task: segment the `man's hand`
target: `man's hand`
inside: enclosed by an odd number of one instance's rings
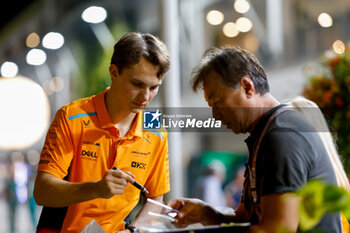
[[[211,207],[206,203],[198,199],[178,198],[180,199],[174,199],[167,203],[167,205],[174,209],[178,210],[177,216],[175,218],[175,227],[185,227],[191,224],[200,222],[204,225],[210,225],[217,224],[217,220],[220,214]]]
[[[108,170],[105,174],[103,178],[97,183],[99,195],[101,198],[105,198],[107,199],[117,194],[122,194],[124,191],[125,186],[129,183],[127,181],[132,182],[135,176],[129,172],[125,173],[121,171],[113,170]]]

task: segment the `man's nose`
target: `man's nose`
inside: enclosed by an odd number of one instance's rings
[[[214,106],[218,103],[219,99],[218,97],[213,97],[215,98],[209,98],[207,101],[207,102],[210,107],[216,107]]]
[[[215,106],[215,101],[214,103],[213,99],[208,99],[207,102],[209,107],[210,107],[214,108]]]
[[[215,107],[212,107],[212,112],[213,118],[217,120],[221,120],[222,119],[222,115],[217,107],[213,106]]]
[[[140,100],[143,101],[147,101],[149,100],[150,92],[148,88],[146,88],[142,90],[140,94]]]

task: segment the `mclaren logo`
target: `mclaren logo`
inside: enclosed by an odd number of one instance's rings
[[[91,145],[100,146],[100,143],[98,142],[96,142],[84,141],[84,139],[82,143],[84,144]]]

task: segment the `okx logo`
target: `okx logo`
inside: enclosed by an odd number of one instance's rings
[[[143,116],[143,129],[160,129],[161,127],[161,114],[158,109],[157,111],[144,111]]]
[[[131,167],[142,169],[146,169],[146,163],[144,163],[132,161],[131,163]]]

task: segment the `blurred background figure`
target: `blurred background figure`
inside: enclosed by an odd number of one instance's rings
[[[232,208],[235,209],[236,209],[239,203],[240,203],[242,191],[243,190],[244,178],[245,167],[240,167],[242,168],[239,168],[231,181],[225,186],[224,191],[226,199],[227,206]]]
[[[14,168],[13,163],[9,160],[7,170],[7,174],[5,174],[5,182],[4,193],[5,199],[7,202],[8,209],[9,223],[9,228],[11,233],[15,232],[15,216],[17,204],[16,190],[16,186],[14,178]]]
[[[28,199],[28,203],[30,214],[31,222],[33,226],[33,227],[35,230],[38,220],[37,212],[38,206],[35,201],[33,195],[34,183],[36,175],[35,174],[37,173],[33,172],[32,172],[29,178],[28,185],[28,195],[29,193]]]
[[[33,191],[32,184],[35,177],[35,173],[33,173],[34,166],[32,166],[33,160],[33,156],[27,154],[26,158],[22,152],[14,152],[1,161],[1,166],[6,167],[0,175],[3,180],[2,196],[4,197],[7,208],[5,214],[0,215],[4,218],[2,223],[8,223],[8,227],[1,224],[0,233],[10,232],[13,233],[30,232],[34,231],[37,221],[37,214],[38,216],[37,205],[33,199]],[[31,221],[26,221],[30,215]]]
[[[8,202],[10,231],[11,233],[15,232],[15,228],[16,224],[15,220],[16,218],[16,211],[19,204],[25,203],[28,199],[28,191],[27,187],[28,181],[28,175],[29,173],[28,166],[25,162],[25,159],[23,154],[19,152],[12,152],[10,159],[10,163],[8,169],[8,173],[6,181],[5,196]]]
[[[28,202],[27,202],[29,209],[31,222],[34,230],[36,228],[38,221],[38,216],[41,211],[42,206],[39,208],[34,199],[33,193],[34,187],[34,182],[36,177],[37,165],[39,161],[40,155],[38,151],[34,150],[29,150],[26,154],[26,159],[28,163],[28,186],[27,184],[28,192]]]
[[[307,121],[309,121],[316,130],[320,136],[323,143],[326,149],[336,175],[338,185],[350,192],[350,187],[349,180],[340,159],[337,149],[335,141],[331,133],[330,133],[328,125],[322,113],[317,104],[312,101],[300,96],[293,99],[288,103],[294,107]],[[343,233],[348,233],[350,229],[349,227],[349,223],[343,213],[341,213],[341,217],[343,230]]]
[[[194,196],[197,198],[201,199],[218,209],[226,209],[227,205],[223,189],[223,185],[226,177],[226,167],[221,161],[217,160],[213,160],[212,162],[207,165],[204,169],[204,174],[198,178],[196,182]]]

